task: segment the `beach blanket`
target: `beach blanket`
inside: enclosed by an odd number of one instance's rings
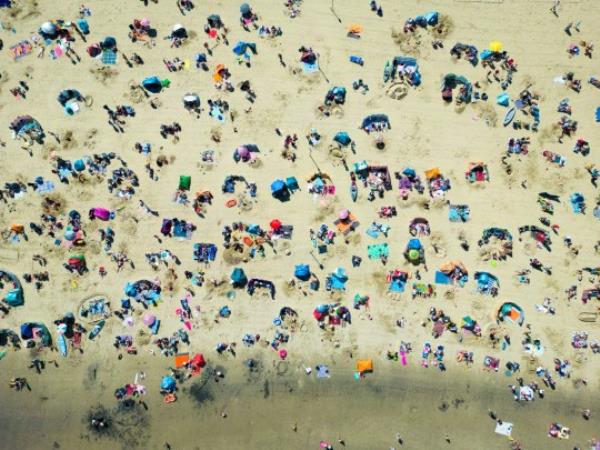
[[[378,259],[385,255],[385,257],[389,256],[389,248],[387,243],[382,244],[370,245],[368,247],[368,255],[369,259]]]
[[[452,279],[444,273],[440,271],[436,271],[435,276],[435,283],[438,284],[452,284]]]
[[[112,65],[116,64],[117,60],[117,54],[115,51],[107,49],[102,52],[102,54],[101,59],[103,64]]]
[[[401,293],[405,291],[405,287],[406,281],[398,277],[397,278],[393,278],[390,283],[389,288],[390,291],[393,292]]]
[[[470,208],[466,205],[450,205],[449,210],[449,220],[452,222],[467,222],[470,217]]]
[[[318,63],[316,62],[312,64],[307,63],[303,62],[302,65],[303,71],[306,73],[313,73],[318,71],[319,69]]]
[[[12,57],[15,61],[30,54],[33,50],[32,44],[28,40],[24,40],[10,47],[9,51]]]
[[[211,117],[212,117],[218,120],[219,122],[224,123],[225,121],[225,117],[223,113],[219,107],[214,105],[210,112]]]

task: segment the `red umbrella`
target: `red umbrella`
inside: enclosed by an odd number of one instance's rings
[[[282,222],[278,219],[274,219],[270,222],[270,226],[272,230],[277,231],[281,228],[282,224]]]

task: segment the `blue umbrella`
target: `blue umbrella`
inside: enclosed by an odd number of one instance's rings
[[[176,386],[176,381],[173,377],[169,376],[164,376],[161,381],[160,386],[160,388],[171,392],[175,390]]]
[[[421,249],[422,246],[419,239],[411,239],[408,243],[407,247],[408,247],[409,251],[410,249],[414,249],[418,250]]]
[[[240,7],[240,13],[245,16],[251,12],[251,8],[249,4],[245,3],[243,3]]]
[[[348,146],[351,142],[351,138],[350,138],[348,133],[344,131],[340,131],[334,136],[333,140],[343,146]]]
[[[160,79],[156,76],[152,76],[144,79],[141,84],[143,88],[147,90],[152,93],[159,93],[162,89],[162,84]]]
[[[271,189],[273,194],[284,192],[286,187],[285,182],[282,180],[278,179],[271,183]]]

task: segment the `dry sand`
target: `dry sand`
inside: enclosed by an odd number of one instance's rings
[[[174,310],[183,294],[183,268],[195,270],[190,241],[167,240],[162,246],[151,237],[159,232],[160,219],[140,214],[136,203],[141,198],[164,216],[192,220],[198,227],[191,242],[217,242],[220,255],[207,271],[207,278],[228,276],[233,267],[223,259],[221,227],[237,219],[266,227],[275,216],[296,228],[288,251],[242,264],[248,275],[272,279],[281,294],[273,301],[239,292],[234,300],[225,298],[226,290],[197,289],[192,304],[202,307],[202,318],[191,335],[190,351],[203,352],[212,364],[222,364],[229,376],[220,386],[211,382],[213,399],[200,409],[185,391],[176,405],[159,404],[158,382],[171,362],[145,352],[118,362],[111,338],[125,331],[115,318],[95,343],[84,342],[85,354],[59,359],[60,369],[50,368],[40,377],[26,371],[28,352],[11,353],[0,363],[2,407],[0,427],[4,448],[160,448],[165,440],[180,448],[317,448],[320,440],[344,436],[350,449],[389,448],[397,431],[405,436],[406,448],[442,448],[445,434],[452,436],[452,448],[508,448],[505,438],[495,435],[486,408],[498,409],[501,416],[515,423],[514,435],[529,448],[566,448],[577,441],[582,445],[598,431],[598,415],[584,423],[578,410],[589,406],[589,392],[598,389],[598,360],[588,349],[580,358],[569,343],[572,330],[589,330],[591,339],[600,338],[598,326],[577,321],[578,313],[596,307],[566,300],[563,290],[575,282],[575,270],[599,264],[592,244],[600,238],[598,222],[591,214],[596,195],[583,166],[596,161],[600,135],[593,116],[600,94],[585,81],[598,73],[596,59],[568,58],[566,46],[581,39],[599,41],[597,26],[600,14],[595,1],[563,2],[559,20],[548,11],[551,1],[429,1],[383,2],[383,19],[370,12],[366,1],[335,2],[342,26],[329,11],[330,2],[304,1],[300,18],[288,19],[280,2],[260,0],[251,3],[265,25],[281,25],[284,36],[268,42],[238,26],[238,3],[198,2],[192,13],[182,17],[173,2],[108,1],[91,4],[89,43],[114,35],[122,52],[140,54],[146,63],[131,70],[120,59],[112,74],[99,73],[100,63],[88,57],[80,40],[73,45],[83,61],[74,67],[67,59],[36,58],[35,53],[13,63],[6,47],[30,36],[48,18],[76,19],[80,2],[14,1],[25,6],[15,15],[0,10],[4,28],[16,27],[16,34],[3,30],[0,122],[6,126],[16,115],[30,113],[47,129],[63,137],[60,145],[49,135],[44,147],[34,145],[31,159],[4,127],[0,160],[2,183],[41,175],[55,182],[68,210],[76,208],[85,216],[91,206],[122,207],[112,225],[116,232],[115,250],[124,245],[137,267],[117,273],[101,249],[97,231],[84,220],[88,244],[85,252],[91,271],[71,289],[70,276],[62,267],[66,253],[52,247],[50,238],[30,234],[29,242],[0,244],[0,267],[20,275],[36,270],[30,256],[45,250],[51,279],[40,292],[25,284],[25,306],[12,310],[0,326],[16,329],[24,320],[51,322],[94,292],[103,292],[117,305],[126,282],[156,275],[143,259],[146,252],[169,248],[182,260],[177,291],[158,307],[164,336],[180,327]],[[493,325],[496,300],[512,300],[523,306],[528,324],[547,349],[539,362],[550,368],[554,357],[578,360],[572,378],[587,377],[588,390],[575,391],[570,380],[560,380],[558,390],[535,404],[516,405],[506,387],[510,378],[480,370],[485,354],[526,362],[519,345],[523,329],[506,326],[514,344],[506,351],[492,350],[486,340],[459,342],[448,332],[434,344],[445,344],[448,361],[460,347],[476,352],[467,387],[464,369],[449,361],[447,373],[418,368],[418,355],[431,330],[420,326],[430,306],[441,308],[457,322],[468,313],[487,330]],[[448,223],[446,207],[423,210],[417,202],[399,209],[399,216],[389,221],[390,260],[386,267],[365,257],[370,238],[363,233],[381,205],[400,204],[396,188],[383,199],[368,203],[363,189],[356,204],[350,203],[348,174],[327,155],[327,146],[338,130],[347,130],[357,144],[357,154],[347,160],[389,165],[391,173],[410,165],[420,173],[436,165],[452,180],[451,202],[470,204],[472,220],[464,225]],[[540,132],[536,134],[501,127],[504,110],[489,101],[487,106],[469,105],[460,113],[441,101],[439,87],[444,73],[456,72],[474,81],[485,77],[484,69],[450,59],[449,50],[456,41],[482,48],[497,38],[520,65],[509,92],[514,96],[531,83],[542,95]],[[440,287],[437,299],[411,302],[409,292],[394,302],[381,291],[388,268],[407,268],[401,253],[409,237],[408,222],[415,216],[427,216],[444,257],[434,255],[430,238],[424,238],[430,270],[426,282],[446,259],[460,259],[470,271],[490,270],[502,281],[498,299],[478,296],[472,282],[447,297]],[[326,293],[284,295],[284,283],[293,276],[294,263],[309,263],[320,279],[340,265],[348,269],[350,279],[343,302],[349,306],[355,293],[372,295],[371,320],[357,312],[351,326],[340,328],[328,339],[312,318],[312,308],[328,299]],[[259,98],[248,115],[242,93],[215,91],[209,73],[196,70],[168,73],[162,58],[191,58],[202,49],[204,17],[216,11],[230,29],[230,44],[242,39],[259,44],[250,69],[236,64],[231,48],[221,44],[208,61],[211,69],[220,62],[230,68],[234,84],[249,78]],[[441,51],[430,48],[431,36],[423,31],[419,48],[407,49],[417,55],[424,83],[398,100],[385,96],[381,75],[385,60],[404,52],[393,38],[406,19],[434,9],[451,18],[452,26]],[[507,227],[516,238],[518,226],[538,223],[537,191],[559,192],[563,199],[552,220],[583,249],[574,259],[557,236],[551,253],[535,248],[528,238],[514,244],[514,257],[493,267],[480,258],[476,243],[485,227]],[[92,153],[114,151],[137,173],[142,183],[131,202],[119,201],[106,190],[106,182],[63,185],[50,173],[49,152],[71,160]],[[83,421],[91,407],[101,404],[114,409],[113,391],[146,367],[149,411],[128,421],[136,440],[94,440]],[[285,345],[289,353],[288,391],[273,367],[277,354],[269,349],[240,350],[236,361],[218,359],[215,343],[238,341],[248,331],[272,337],[272,320],[284,304],[296,309],[307,325]],[[361,222],[360,242],[336,246],[320,271],[309,254],[308,228],[332,223],[340,208],[349,206]],[[316,172],[303,136],[314,126],[323,136],[323,145],[311,152],[317,166],[333,178],[339,195],[335,205],[322,212],[306,190],[305,178]],[[304,378],[301,365],[322,362],[349,368],[349,350],[355,358],[374,358],[376,370],[367,382],[355,382],[349,370],[334,371],[330,389]],[[559,117],[555,106],[569,96],[581,136],[591,142],[593,152],[586,158],[571,153],[572,139],[560,145],[550,131]],[[250,211],[225,208],[220,186],[226,174],[239,174],[258,184],[258,196]],[[238,116],[221,127],[205,113],[197,120],[182,109],[181,96],[196,91],[202,100],[224,98]],[[202,220],[189,208],[170,202],[180,175],[192,175],[192,191],[211,190],[216,197]],[[39,220],[41,196],[31,192],[0,208],[0,228]],[[157,96],[162,104],[157,111],[130,98],[130,85],[152,74],[171,79],[171,87]],[[388,113],[392,126],[383,152],[376,149],[370,137],[357,129],[366,114]],[[350,91],[342,114],[319,120],[316,108],[331,85],[346,86]],[[93,98],[93,105],[74,117],[65,117],[55,97],[64,88],[75,88]],[[321,76],[292,75],[301,45],[314,47],[330,84]],[[128,23],[145,16],[159,32],[154,49],[127,41]],[[531,135],[530,155],[511,159],[514,174],[507,178],[500,162],[508,138]],[[143,168],[147,160],[132,149],[135,142],[152,142],[152,156],[164,155],[173,162],[158,172],[159,182],[150,181]],[[115,134],[107,123],[102,105],[133,104],[137,117],[127,118],[126,134]],[[303,188],[285,204],[270,197],[270,181],[295,174]],[[530,285],[516,284],[514,275],[534,255],[555,269],[552,278],[535,272]],[[492,180],[481,190],[466,183],[464,173],[470,160],[487,162]],[[234,147],[255,142],[261,149],[262,164],[255,169],[231,160]],[[411,341],[415,350],[406,369],[385,360],[385,352],[402,341]],[[181,23],[197,35],[181,49],[171,49],[163,38],[175,23]],[[282,144],[274,129],[301,137],[296,163],[280,158]],[[241,361],[251,355],[261,359],[266,371],[245,386]],[[570,70],[585,82],[579,96],[554,82],[553,78]],[[550,421],[559,421],[572,428],[572,441],[557,441],[544,436]],[[33,393],[9,392],[4,379],[28,374]],[[160,138],[159,125],[175,120],[183,127],[178,143]],[[577,191],[587,196],[588,214],[573,215],[567,196]],[[568,156],[566,168],[550,167],[540,154],[543,147]],[[30,87],[27,100],[15,100],[7,90],[25,79]],[[206,149],[216,149],[217,163],[210,171],[200,166],[200,153]],[[546,297],[554,298],[555,316],[537,313],[534,306]],[[360,40],[347,39],[345,26],[358,22],[366,28]],[[351,81],[360,78],[371,86],[366,97],[351,91]],[[226,303],[234,310],[231,319],[213,323],[217,310]],[[568,22],[582,20],[581,32],[572,38],[561,31]],[[462,398],[467,401],[446,413],[436,411],[439,404]],[[462,231],[472,245],[469,253],[461,250],[457,237]],[[351,269],[350,258],[354,253],[363,257],[361,269]],[[365,67],[350,64],[350,54],[362,55]],[[267,379],[272,384],[270,397],[261,400]],[[110,272],[103,281],[96,272],[101,264]],[[496,83],[487,90],[492,100],[500,91]],[[404,330],[393,325],[402,316],[408,320]],[[216,129],[221,136],[218,145],[209,138]],[[289,68],[278,65],[277,54],[281,53]],[[579,289],[591,287],[587,276]],[[519,187],[527,178],[529,189]],[[298,433],[289,429],[297,421]]]

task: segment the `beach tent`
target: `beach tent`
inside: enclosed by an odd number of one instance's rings
[[[233,46],[232,50],[237,56],[247,55],[248,50],[249,50],[255,55],[257,54],[257,50],[256,43],[245,42],[243,41],[239,41]]]
[[[328,91],[325,97],[325,104],[327,105],[331,103],[341,104],[345,104],[346,94],[346,88],[339,86],[334,86]]]
[[[413,87],[419,86],[421,83],[421,76],[416,58],[411,57],[397,56],[390,60],[385,63],[383,77],[384,82],[392,81],[395,79],[397,70],[399,66],[410,67],[410,70],[406,71],[405,76],[408,76]]]
[[[24,322],[20,327],[21,339],[25,340],[29,340],[40,339],[42,345],[47,346],[51,345],[52,339],[50,333],[48,329],[43,323],[35,322]]]
[[[497,316],[498,320],[503,321],[510,321],[516,323],[521,326],[524,321],[524,313],[521,307],[514,303],[510,302],[506,302],[501,305],[498,311]]]
[[[230,281],[233,287],[244,287],[248,281],[247,277],[243,269],[241,268],[234,268],[234,269],[230,277]]]
[[[477,290],[479,293],[489,295],[489,294],[494,295],[499,287],[499,281],[497,277],[488,272],[475,272],[474,277],[476,281],[477,285]]]
[[[376,125],[380,125],[384,128],[390,129],[391,127],[389,119],[387,115],[383,114],[373,114],[364,118],[360,128],[364,130],[369,130]]]
[[[277,199],[281,201],[285,201],[289,199],[290,193],[285,181],[281,180],[282,179],[277,179],[271,183],[271,188],[272,196]]]
[[[294,276],[299,279],[303,281],[308,281],[310,278],[311,274],[309,265],[304,264],[300,264],[295,266]]]
[[[500,240],[512,241],[513,238],[511,234],[507,229],[495,227],[491,227],[484,230],[482,234],[481,243],[485,244],[489,243],[490,239],[494,237]]]
[[[341,131],[336,133],[333,139],[333,140],[339,144],[343,147],[350,145],[352,141],[348,133],[344,131]]]
[[[12,288],[6,295],[2,300],[12,307],[21,306],[24,304],[24,298],[22,286],[17,276],[10,272],[2,270],[0,270],[0,281],[6,284],[12,284]]]
[[[451,91],[460,85],[465,87],[464,92],[460,95],[459,100],[468,104],[471,100],[472,92],[472,86],[470,82],[463,76],[459,76],[453,73],[449,73],[444,77],[441,88],[442,92],[442,96],[444,100],[448,101],[452,101],[452,95]]]
[[[163,88],[168,86],[167,81],[169,80],[162,80],[156,76],[153,76],[145,78],[140,85],[146,90],[152,93],[160,93]]]

